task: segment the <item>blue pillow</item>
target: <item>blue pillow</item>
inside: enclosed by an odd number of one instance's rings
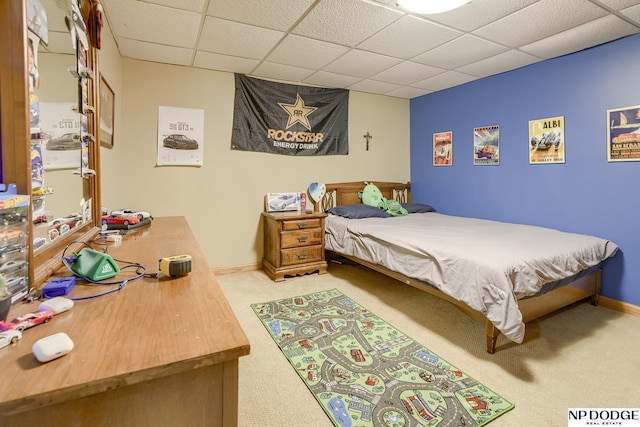
[[[437,210],[431,206],[426,204],[418,203],[401,203],[401,206],[406,209],[409,213],[417,213],[434,212]]]
[[[334,207],[329,209],[327,212],[335,215],[347,218],[354,219],[370,218],[375,217],[386,218],[391,216],[385,211],[376,207],[363,204],[349,204]]]

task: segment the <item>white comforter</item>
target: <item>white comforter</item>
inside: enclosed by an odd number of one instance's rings
[[[524,337],[524,325],[516,300],[536,294],[546,284],[569,277],[597,264],[614,254],[618,248],[614,243],[600,238],[539,227],[452,216],[432,212],[411,214],[405,217],[350,219],[329,215],[326,222],[326,248],[335,252],[356,257],[380,265],[409,277],[428,282],[443,292],[482,313],[507,337],[520,344]]]

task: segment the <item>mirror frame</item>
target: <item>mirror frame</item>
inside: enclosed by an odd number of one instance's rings
[[[29,101],[27,70],[27,23],[26,0],[14,1],[0,1],[0,4],[0,47],[0,142],[2,146],[2,178],[5,183],[15,183],[19,194],[31,194],[31,177]],[[93,221],[85,223],[53,241],[49,243],[35,254],[33,248],[33,232],[32,209],[29,209],[28,224],[28,238],[29,282],[31,288],[41,288],[50,276],[62,266],[62,256],[66,250],[77,250],[99,233],[101,224],[100,177],[100,154],[99,143],[94,142],[89,145],[89,167],[95,171],[95,175],[83,178],[83,198],[92,200],[91,210]],[[99,85],[95,78],[89,80],[89,103],[94,106],[96,112],[88,114],[88,130],[99,142],[98,127],[99,107],[94,101],[99,99]],[[87,53],[88,66],[93,70],[94,76],[99,76],[97,51],[92,45]],[[89,5],[87,0],[80,0],[80,8],[83,14]]]

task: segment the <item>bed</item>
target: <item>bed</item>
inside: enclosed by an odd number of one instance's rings
[[[333,253],[351,260],[450,302],[467,314],[486,323],[486,344],[488,353],[494,353],[500,333],[518,344],[524,340],[525,323],[588,298],[596,306],[600,290],[602,264],[616,253],[618,248],[613,242],[592,236],[563,232],[547,228],[441,214],[426,204],[411,203],[411,183],[374,182],[385,198],[397,200],[411,212],[401,217],[384,217],[377,208],[362,205],[357,193],[364,188],[364,182],[347,182],[326,185],[326,192],[315,208],[327,213],[325,247],[331,257]]]

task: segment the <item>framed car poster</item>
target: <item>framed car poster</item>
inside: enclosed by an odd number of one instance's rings
[[[499,125],[491,125],[493,126],[478,127],[474,128],[473,151],[474,149],[473,165],[499,165],[500,154],[499,133]]]
[[[77,111],[77,104],[73,103],[51,102],[41,102],[40,107],[43,119],[42,124],[43,137],[42,144],[42,153],[43,165],[45,170],[79,168],[81,163],[81,141],[80,137],[81,127],[81,116]]]
[[[452,166],[452,131],[445,132],[433,133],[433,166]]]
[[[564,116],[553,117],[529,121],[529,164],[542,164],[565,163],[565,147]]]
[[[640,105],[611,109],[607,110],[607,160],[610,162],[633,161],[640,161]]]
[[[181,108],[164,106],[160,106],[158,117],[158,155],[157,166],[170,165],[203,166],[204,116],[204,110],[200,109]]]

